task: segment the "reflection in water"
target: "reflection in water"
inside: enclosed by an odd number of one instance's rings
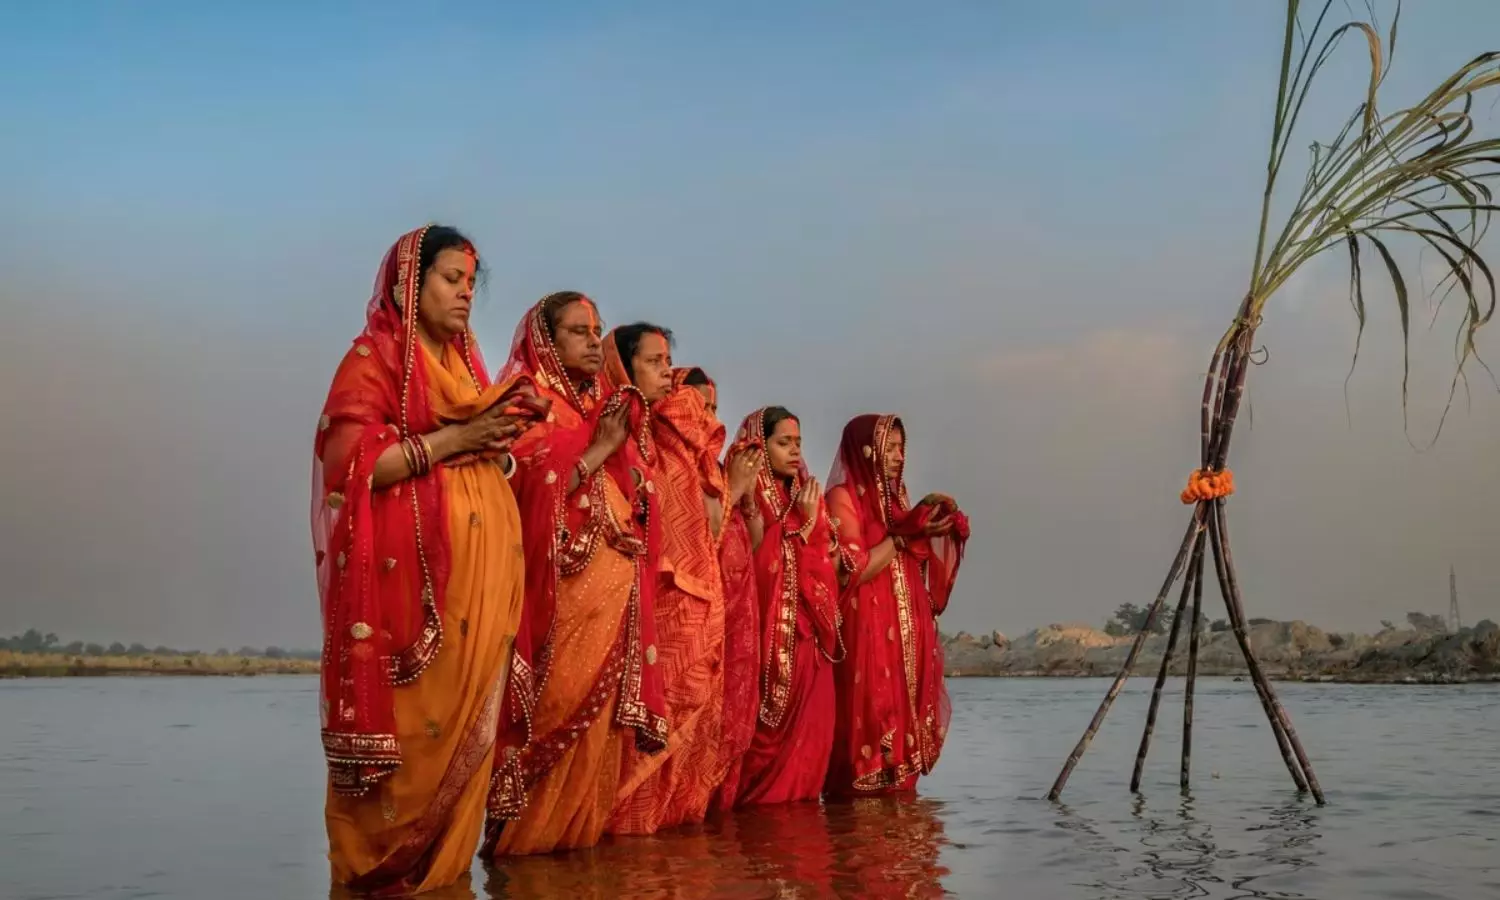
[[[1399,689],[1289,684],[1285,690],[1308,744],[1325,748],[1317,761],[1325,783],[1340,790],[1321,810],[1291,793],[1253,690],[1225,680],[1199,683],[1208,714],[1195,727],[1199,756],[1236,775],[1231,782],[1207,778],[1182,800],[1170,749],[1141,801],[1126,792],[1120,765],[1135,751],[1150,684],[1121,693],[1118,727],[1100,729],[1088,763],[1076,771],[1064,806],[1041,800],[1084,719],[1097,708],[1099,684],[1069,679],[958,680],[950,685],[956,710],[943,760],[915,798],[749,810],[697,829],[607,843],[595,850],[474,870],[468,884],[429,895],[432,900],[514,897],[611,898],[937,897],[1079,900],[1160,898],[1342,900],[1346,898],[1500,898],[1500,778],[1498,685]],[[0,680],[0,808],[14,815],[0,816],[0,891],[7,900],[52,900],[57,897],[186,899],[330,897],[326,838],[322,813],[326,769],[317,753],[316,679],[121,679]]]
[[[1214,838],[1212,825],[1196,816],[1192,795],[1184,795],[1168,815],[1152,811],[1142,796],[1133,800],[1130,822],[1121,824],[1119,838],[1129,839],[1126,846],[1118,846],[1104,834],[1105,825],[1091,821],[1060,805],[1058,827],[1073,833],[1089,857],[1099,859],[1116,852],[1131,864],[1127,871],[1104,873],[1102,879],[1082,884],[1103,900],[1118,898],[1146,898],[1150,900],[1174,900],[1178,898],[1269,898],[1273,900],[1313,900],[1309,895],[1275,889],[1268,884],[1313,865],[1320,852],[1316,845],[1315,814],[1295,804],[1260,809],[1260,822],[1246,822],[1244,832],[1258,835],[1256,850],[1242,851],[1220,846]]]
[[[551,856],[516,859],[486,870],[485,895],[496,898],[567,897],[571,899],[628,897],[697,900],[710,898],[937,897],[945,895],[939,879],[948,872],[937,863],[944,835],[937,802],[916,798],[885,798],[823,807],[813,802],[746,809],[699,828],[679,829],[649,837],[612,839],[591,850]]]

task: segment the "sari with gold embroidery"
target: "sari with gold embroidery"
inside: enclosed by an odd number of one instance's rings
[[[491,384],[469,332],[443,346],[440,359],[416,338],[415,319],[423,228],[403,236],[386,256],[378,274],[365,328],[335,373],[315,439],[313,537],[324,628],[321,701],[323,746],[330,774],[325,816],[333,881],[367,895],[407,895],[450,885],[469,871],[481,829],[506,666],[521,617],[523,576],[520,521],[514,497],[497,461],[482,455],[451,457],[423,474],[377,490],[372,487],[375,462],[384,450],[404,438],[472,417],[501,399],[510,384]]]
[[[650,834],[662,828],[703,821],[711,799],[723,778],[727,761],[721,752],[722,660],[724,637],[723,583],[717,556],[718,542],[710,523],[705,497],[722,498],[726,490],[718,458],[726,434],[699,391],[685,383],[686,369],[673,372],[673,392],[651,406],[651,426],[657,452],[654,474],[661,505],[662,555],[657,574],[656,619],[658,657],[672,735],[665,752],[649,755],[627,747],[621,782],[608,830],[617,834]],[[605,341],[605,376],[613,384],[630,383],[612,334]]]
[[[838,535],[840,564],[849,577],[841,599],[845,660],[836,666],[837,698],[836,738],[826,791],[834,798],[911,791],[919,776],[930,773],[941,753],[951,715],[936,619],[945,610],[969,534],[968,518],[951,505],[910,504],[900,468],[892,475],[887,463],[890,439],[903,426],[895,416],[860,415],[847,424],[829,481],[828,504]],[[889,536],[903,541],[888,565],[867,582],[860,584],[873,548]],[[923,529],[934,517],[953,516],[953,533],[927,537]]]
[[[764,521],[764,537],[753,558],[760,620],[760,698],[756,730],[741,763],[735,801],[740,806],[818,799],[822,790],[833,742],[834,683],[833,662],[840,658],[837,584],[832,558],[832,533],[823,504],[811,522],[805,521],[795,499],[807,475],[805,468],[789,483],[772,472],[763,434],[764,409],[751,414],[742,425],[730,456],[750,446],[763,449],[754,497]],[[732,518],[742,520],[743,514],[736,508]]]
[[[548,421],[523,435],[511,450],[518,464],[512,479],[522,511],[527,568],[525,617],[518,639],[499,740],[501,751],[490,794],[484,856],[493,859],[593,846],[601,837],[614,803],[627,746],[649,754],[665,747],[669,734],[655,642],[654,573],[659,555],[659,514],[650,465],[654,455],[644,398],[632,386],[604,392],[596,382],[577,389],[561,366],[546,327],[544,299],[523,317],[504,376],[533,378],[539,395],[553,400]],[[577,463],[591,442],[600,418],[623,406],[629,409],[630,438],[605,463],[570,491]]]

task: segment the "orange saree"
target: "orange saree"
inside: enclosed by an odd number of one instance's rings
[[[632,388],[605,394],[594,387],[576,391],[558,362],[537,304],[522,322],[507,373],[523,371],[534,378],[539,394],[553,400],[549,421],[525,434],[511,450],[517,461],[516,484],[526,530],[527,608],[515,656],[499,741],[502,753],[489,796],[484,856],[493,859],[589,847],[599,842],[614,803],[627,746],[649,752],[663,748],[669,735],[661,695],[649,574],[656,564],[655,500],[646,458],[650,453],[643,398]],[[571,492],[568,487],[577,462],[591,440],[598,418],[623,405],[631,407],[631,440]]]
[[[372,491],[373,461],[405,433],[422,435],[443,421],[466,420],[499,400],[506,385],[490,385],[468,334],[443,347],[441,360],[417,341],[402,311],[415,309],[416,287],[411,265],[419,256],[423,230],[405,236],[386,258],[369,311],[369,324],[335,373],[315,447],[313,530],[325,630],[322,703],[323,741],[331,775],[325,813],[333,881],[366,895],[405,896],[451,885],[469,871],[480,835],[504,677],[523,602],[520,519],[514,497],[495,460],[450,458],[426,474]]]
[[[617,834],[650,834],[662,828],[703,821],[713,793],[723,779],[727,761],[721,752],[721,713],[723,697],[724,594],[715,538],[705,504],[705,496],[722,498],[726,491],[718,459],[726,431],[709,411],[702,394],[684,382],[686,370],[675,371],[673,392],[652,406],[652,429],[658,456],[653,469],[662,512],[662,549],[656,603],[657,648],[672,736],[665,751],[652,755],[627,748],[617,800],[608,828]],[[612,339],[606,339],[606,373],[614,380],[627,381]]]

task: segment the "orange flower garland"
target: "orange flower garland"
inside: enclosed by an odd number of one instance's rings
[[[1181,503],[1190,505],[1198,502],[1219,499],[1233,494],[1235,490],[1233,471],[1226,469],[1218,472],[1206,471],[1198,469],[1191,473],[1187,486],[1180,495]]]

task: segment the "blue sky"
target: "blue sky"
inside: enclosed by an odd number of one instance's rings
[[[474,325],[492,366],[502,361],[520,311],[543,292],[572,287],[597,296],[610,322],[652,317],[679,332],[679,359],[706,364],[724,383],[726,418],[765,403],[787,403],[807,417],[814,469],[825,469],[842,420],[865,409],[898,409],[913,423],[913,479],[968,497],[980,545],[949,627],[1017,630],[1059,619],[1096,620],[1153,590],[1177,532],[1176,483],[1190,464],[1196,370],[1240,293],[1249,261],[1282,28],[1280,4],[1209,0],[1076,3],[495,4],[482,10],[386,4],[13,4],[0,37],[0,271],[6,271],[3,373],[38,388],[0,400],[0,415],[32,425],[0,435],[15,499],[0,516],[11,592],[0,597],[0,631],[38,624],[77,635],[204,643],[316,643],[306,519],[309,434],[334,364],[358,328],[376,264],[398,233],[432,219],[457,225],[477,239],[492,274]],[[1276,473],[1279,487],[1242,500],[1243,565],[1257,564],[1268,612],[1359,628],[1409,609],[1429,582],[1444,589],[1450,557],[1493,604],[1500,582],[1475,531],[1500,490],[1492,474],[1477,492],[1451,474],[1496,435],[1496,405],[1480,398],[1438,450],[1417,459],[1402,437],[1393,357],[1375,348],[1355,384],[1355,427],[1345,420],[1341,382],[1353,333],[1335,265],[1276,305],[1266,331],[1278,364],[1256,373],[1257,426],[1240,465]],[[1408,5],[1386,107],[1400,106],[1500,35],[1500,6],[1478,0]],[[1358,95],[1362,50],[1350,45],[1309,107],[1307,140],[1332,134]],[[1298,456],[1372,460],[1354,476],[1297,480]],[[1441,397],[1448,336],[1434,336],[1416,416]],[[1383,540],[1403,549],[1374,570],[1360,561]],[[1392,342],[1378,315],[1367,346]],[[1363,477],[1398,485],[1372,499]],[[1443,491],[1474,507],[1456,515]],[[1411,520],[1378,530],[1378,514]]]

